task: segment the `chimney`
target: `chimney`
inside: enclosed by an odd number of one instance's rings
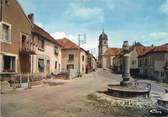
[[[29,20],[34,24],[34,14],[32,13],[31,12],[28,16]]]

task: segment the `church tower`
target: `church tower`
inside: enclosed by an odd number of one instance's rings
[[[98,58],[100,66],[101,68],[103,63],[103,62],[102,58],[103,60],[103,54],[104,56],[106,49],[107,51],[108,45],[108,39],[107,34],[104,33],[104,30],[103,30],[99,37],[99,41],[98,50]]]

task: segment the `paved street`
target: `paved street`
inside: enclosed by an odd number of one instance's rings
[[[82,78],[79,78],[68,81],[61,85],[53,86],[44,85],[33,87],[32,89],[24,90],[19,90],[13,91],[7,94],[2,94],[1,96],[2,112],[2,117],[57,117],[92,117],[94,116],[97,117],[107,116],[109,117],[113,116],[113,114],[106,111],[102,111],[99,107],[95,108],[94,105],[92,105],[90,100],[88,99],[88,95],[97,91],[101,91],[106,90],[107,84],[112,83],[117,83],[121,80],[120,75],[115,74],[111,74],[110,70],[105,70],[99,69],[95,72],[93,72],[89,74],[84,75]],[[156,82],[152,82],[152,92],[159,93],[166,87],[166,85],[162,86],[159,84],[154,83]],[[110,109],[109,107],[108,110]]]

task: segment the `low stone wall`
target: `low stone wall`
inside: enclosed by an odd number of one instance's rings
[[[7,93],[13,90],[14,89],[12,85],[10,85],[8,81],[0,81],[0,85],[1,95],[3,93]]]
[[[141,108],[154,108],[155,106],[154,100],[153,100],[150,98],[136,97],[138,98],[118,98],[107,95],[104,93],[96,93],[88,95],[88,97],[90,100],[99,101],[104,101],[102,102],[107,103],[111,105],[112,106],[117,106],[126,107]]]

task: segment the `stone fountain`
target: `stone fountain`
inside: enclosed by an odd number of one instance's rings
[[[129,60],[129,54],[130,50],[129,46],[128,41],[124,41],[122,50],[123,54],[122,61],[123,64],[122,69],[123,67],[122,72],[122,78],[123,80],[119,83],[121,84],[112,85],[114,84],[109,84],[108,87],[108,94],[112,96],[119,97],[136,97],[138,96],[149,97],[150,92],[151,88],[151,85],[148,83],[139,82],[135,81],[131,81],[130,79],[130,75]]]

